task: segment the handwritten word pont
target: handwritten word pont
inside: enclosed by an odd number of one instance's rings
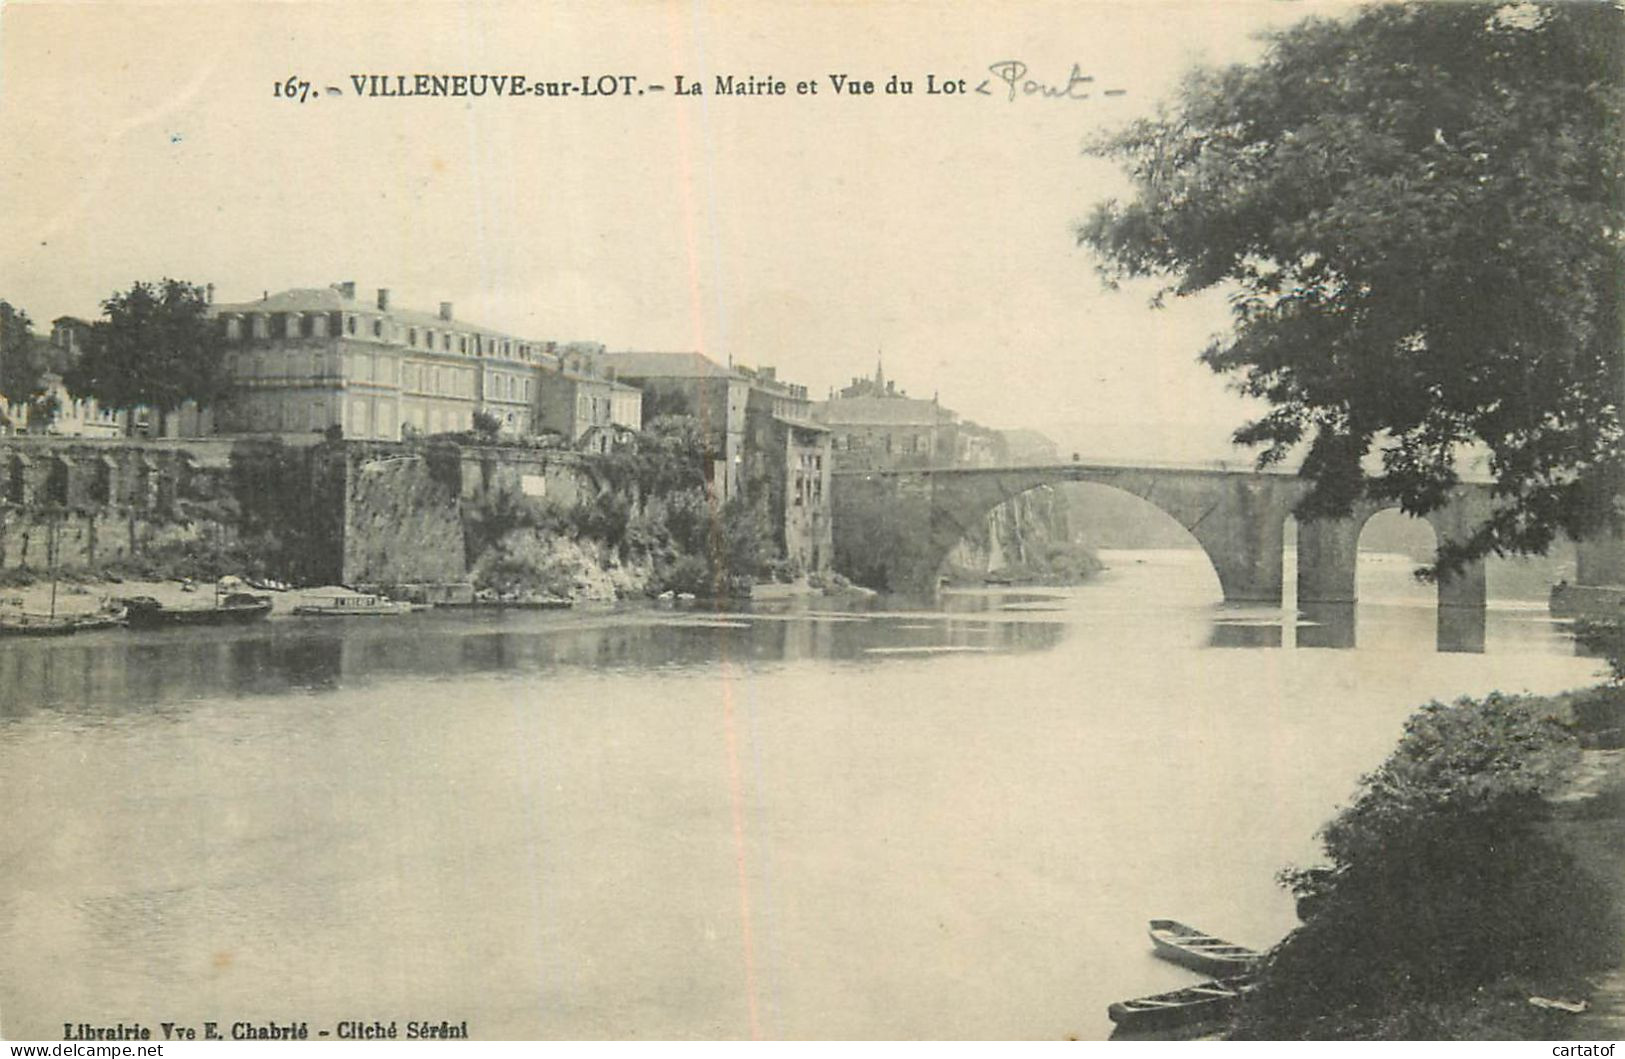
[[[989,70],[997,80],[1002,81],[1007,89],[1007,101],[1015,101],[1019,96],[1038,96],[1043,98],[1090,99],[1089,87],[1094,81],[1094,77],[1083,73],[1079,64],[1073,62],[1067,81],[1058,85],[1027,78],[1028,65],[1020,60],[1006,60],[990,64]],[[985,95],[993,94],[988,88],[989,80],[983,80],[975,91]],[[1103,92],[1104,96],[1120,96],[1126,93],[1120,89],[1110,89]]]

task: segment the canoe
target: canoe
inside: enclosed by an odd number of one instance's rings
[[[1155,918],[1149,922],[1149,934],[1153,943],[1155,955],[1202,974],[1223,978],[1248,973],[1262,956],[1260,952],[1208,934],[1178,921]]]
[[[1143,1031],[1227,1018],[1255,983],[1247,975],[1210,981],[1168,992],[1114,1003],[1108,1006],[1108,1016],[1121,1029],[1127,1031]]]

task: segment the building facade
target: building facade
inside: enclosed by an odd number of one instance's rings
[[[734,370],[748,382],[744,455],[744,487],[748,497],[761,499],[773,523],[773,543],[781,556],[805,572],[822,574],[830,569],[833,547],[831,492],[831,435],[829,429],[813,420],[806,387],[780,381],[771,366],[753,370],[741,367]]]
[[[645,421],[667,413],[689,414],[700,421],[713,457],[705,472],[708,485],[722,502],[742,494],[742,485],[747,403],[750,385],[745,377],[699,353],[619,352],[601,354],[599,361],[604,371],[616,381],[635,386],[642,392],[641,414]]]
[[[834,461],[842,469],[910,468],[953,465],[959,458],[959,433],[957,415],[934,400],[912,399],[885,378],[883,368],[878,365],[874,379],[854,379],[851,385],[812,406],[812,416],[831,431]]]
[[[611,387],[588,371],[567,371],[557,344],[519,337],[456,318],[452,302],[442,302],[434,314],[394,306],[387,289],[379,289],[373,299],[358,298],[353,282],[322,288],[288,290],[253,302],[211,305],[211,314],[221,322],[233,395],[218,415],[220,433],[342,433],[342,437],[385,440],[473,429],[477,412],[493,418],[502,432],[521,437],[553,428],[574,444],[594,425],[612,421]],[[642,397],[622,395],[623,414]]]

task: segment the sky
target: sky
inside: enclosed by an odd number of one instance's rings
[[[924,2],[507,4],[4,3],[0,22],[0,294],[42,324],[61,314],[96,316],[100,300],[138,280],[172,276],[215,285],[221,302],[351,279],[363,292],[389,287],[395,304],[430,310],[451,300],[459,317],[536,339],[603,341],[611,349],[702,350],[719,361],[772,366],[821,397],[883,361],[889,379],[991,427],[1036,427],[1091,458],[1246,459],[1227,436],[1255,410],[1194,359],[1227,318],[1222,297],[1149,309],[1147,287],[1106,290],[1073,233],[1095,202],[1129,191],[1118,170],[1081,152],[1085,139],[1151,111],[1192,64],[1242,61],[1258,53],[1254,32],[1349,7],[1304,1],[988,3],[975,10]],[[633,75],[643,95],[500,98],[380,98],[355,95],[354,75],[520,73],[532,82]],[[989,68],[1006,60],[1026,63],[1026,79],[1064,86],[1076,63],[1090,98],[1011,97]],[[717,75],[784,80],[784,96],[717,96]],[[313,99],[277,98],[272,87],[292,77],[312,82]],[[875,82],[875,95],[836,94],[831,75]],[[967,93],[926,95],[926,75],[966,85]],[[915,82],[911,96],[883,91],[891,74]],[[704,96],[675,96],[675,76],[703,85]]]

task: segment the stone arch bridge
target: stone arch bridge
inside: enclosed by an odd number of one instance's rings
[[[1216,570],[1226,602],[1282,603],[1285,521],[1309,485],[1294,474],[1180,465],[1131,465],[1078,463],[986,468],[904,469],[836,472],[832,486],[836,568],[896,591],[917,595],[933,593],[947,552],[996,506],[1033,488],[1065,482],[1082,482],[1112,487],[1142,498],[1174,518],[1196,538]],[[1358,506],[1350,518],[1304,521],[1298,528],[1298,599],[1300,603],[1354,603],[1358,542],[1366,520],[1389,505],[1366,502]],[[1460,539],[1490,512],[1490,486],[1463,482],[1446,505],[1425,516],[1440,540]],[[1487,588],[1483,563],[1475,563],[1437,586],[1440,606],[1483,607]],[[1612,541],[1589,562],[1585,544],[1581,546],[1581,583],[1625,583],[1625,549]]]

